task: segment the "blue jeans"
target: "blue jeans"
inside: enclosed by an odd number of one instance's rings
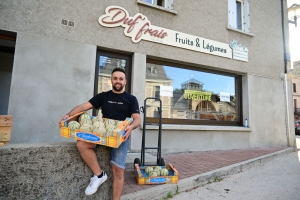
[[[125,169],[127,153],[128,149],[129,141],[128,138],[125,142],[121,142],[123,143],[117,148],[110,148],[110,152],[111,160],[110,162],[116,166],[122,169]],[[95,149],[96,148],[100,145],[95,145]]]

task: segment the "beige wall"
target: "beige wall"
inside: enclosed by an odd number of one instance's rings
[[[207,1],[200,1],[194,0],[187,3],[184,1],[175,1],[173,9],[177,11],[177,15],[155,9],[139,4],[134,0],[123,1],[119,0],[112,2],[107,0],[99,2],[93,0],[81,1],[74,1],[71,3],[61,3],[61,1],[55,0],[45,3],[42,1],[13,1],[5,0],[1,2],[3,6],[0,16],[0,28],[6,30],[32,33],[74,41],[96,45],[100,48],[107,48],[130,53],[137,52],[144,54],[148,56],[171,60],[177,62],[187,62],[197,66],[204,66],[225,71],[229,70],[241,73],[251,73],[274,77],[279,77],[284,68],[283,57],[282,34],[281,24],[280,3],[269,0],[250,2],[251,22],[251,32],[254,36],[244,34],[227,29],[227,9],[228,5],[227,1],[219,1],[215,0]],[[101,26],[98,22],[98,18],[103,15],[106,7],[112,5],[120,6],[126,9],[131,17],[140,12],[146,16],[153,25],[229,44],[234,39],[246,46],[249,50],[249,63],[237,61],[220,57],[169,46],[154,43],[146,41],[142,41],[134,45],[130,38],[124,36],[124,29],[120,27],[114,28],[108,28]],[[67,19],[75,22],[75,27],[69,27],[61,25],[61,19]]]
[[[9,114],[14,115],[15,125],[13,129],[12,142],[18,143],[55,142],[61,141],[57,124],[59,118],[73,107],[88,100],[93,93],[96,53],[97,49],[129,54],[133,57],[132,86],[132,93],[136,95],[141,107],[146,96],[145,72],[146,58],[149,58],[197,67],[202,67],[235,74],[243,76],[242,90],[243,102],[243,114],[242,119],[248,118],[250,128],[246,129],[242,127],[221,127],[185,126],[177,127],[165,125],[163,128],[165,151],[204,150],[224,149],[287,145],[288,129],[286,111],[289,106],[284,82],[281,77],[285,67],[284,57],[280,1],[269,0],[259,1],[250,1],[251,34],[247,34],[228,29],[228,2],[215,0],[205,1],[174,1],[175,14],[139,4],[136,0],[97,1],[93,0],[62,2],[58,0],[53,0],[48,2],[31,0],[26,1],[18,0],[2,0],[1,4],[0,21],[0,29],[17,33],[16,51],[14,61],[11,93],[9,105]],[[139,12],[147,17],[153,25],[201,37],[228,44],[233,40],[237,40],[239,44],[245,45],[249,50],[249,62],[244,62],[142,40],[136,44],[132,42],[131,38],[124,36],[124,27],[108,28],[99,25],[98,18],[103,15],[106,6],[116,5],[125,8],[132,17]],[[140,150],[142,128],[134,131],[131,138],[131,150],[136,151]],[[61,25],[62,18],[74,21],[76,27],[69,27]],[[287,12],[284,16],[286,36],[288,36],[287,24]],[[149,141],[157,141],[153,135]],[[290,42],[286,37],[286,43]],[[286,11],[286,1],[284,5]]]
[[[300,77],[293,77],[292,81],[293,85],[292,83],[293,100],[293,106],[294,110],[295,113],[294,114],[295,120],[300,120]],[[293,90],[294,86],[296,90],[296,91]],[[299,109],[299,113],[298,110],[296,110],[298,108]],[[297,111],[296,113],[295,111]]]

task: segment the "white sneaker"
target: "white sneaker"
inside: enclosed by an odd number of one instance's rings
[[[107,180],[107,176],[105,172],[103,170],[103,176],[100,178],[98,178],[98,177],[94,175],[90,180],[90,182],[85,191],[86,196],[87,195],[91,195],[95,193],[100,185]]]

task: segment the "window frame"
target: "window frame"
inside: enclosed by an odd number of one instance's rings
[[[249,0],[228,0],[228,27],[234,29],[244,32],[250,33],[250,14],[249,10],[250,8],[249,4]],[[237,27],[237,14],[238,16],[237,9],[237,2],[240,2],[241,4],[241,23],[242,27],[240,28]]]
[[[154,90],[154,96],[155,98],[159,98],[160,86],[153,86],[155,87]]]
[[[235,74],[226,72],[222,72],[209,69],[202,67],[189,66],[187,65],[175,63],[156,60],[147,57],[146,62],[147,63],[170,66],[198,71],[217,74],[220,75],[230,76],[235,78],[235,93],[236,99],[237,113],[236,113],[239,119],[238,121],[225,121],[209,120],[205,120],[183,119],[178,119],[162,118],[162,124],[171,124],[192,125],[205,125],[226,126],[243,126],[243,122],[242,101],[243,101],[242,96],[242,75]],[[146,121],[149,123],[153,123],[155,124],[159,123],[159,119],[157,118],[150,117],[146,117]],[[184,121],[185,123],[182,122]]]
[[[174,1],[172,0],[151,0],[151,3],[148,2],[143,0],[139,0],[137,1],[142,1],[144,3],[157,6],[162,7],[167,9],[172,10],[174,9],[173,4]],[[160,4],[162,5],[159,5]]]
[[[296,83],[293,83],[293,92],[296,93]]]

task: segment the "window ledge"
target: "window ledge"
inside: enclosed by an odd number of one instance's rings
[[[171,13],[172,14],[177,15],[177,11],[168,9],[164,7],[155,5],[154,4],[150,4],[146,2],[145,2],[142,0],[137,0],[137,3],[145,6],[152,7],[152,8],[160,10]]]
[[[218,131],[243,132],[251,132],[251,128],[240,127],[234,126],[216,126],[198,125],[183,125],[167,124],[163,124],[162,126],[162,130],[177,130],[196,131]],[[146,129],[149,130],[156,130],[160,127],[153,125],[146,125]],[[143,129],[143,127],[141,124],[140,129]]]
[[[227,29],[233,31],[237,32],[248,35],[252,37],[254,37],[254,34],[242,31],[241,30],[229,27],[227,27]]]

